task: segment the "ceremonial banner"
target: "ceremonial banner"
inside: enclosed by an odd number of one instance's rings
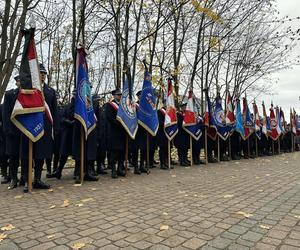
[[[280,123],[282,134],[285,134],[286,130],[286,125],[284,113],[282,109],[281,110],[281,106],[279,111],[280,119]]]
[[[291,131],[295,136],[297,133],[297,126],[295,120],[295,112],[296,111],[292,112],[292,109],[290,109],[290,123]]]
[[[269,132],[268,126],[267,124],[268,120],[265,107],[264,102],[262,102],[263,113],[262,126],[262,133],[266,135],[267,137],[268,135],[268,130]]]
[[[260,140],[261,138],[261,128],[260,119],[259,115],[258,108],[255,101],[254,101],[253,105],[254,119],[255,129],[255,133],[258,139]]]
[[[178,128],[176,111],[174,99],[172,82],[170,78],[168,79],[168,83],[165,100],[166,102],[166,110],[164,124],[164,130],[167,137],[170,141],[173,139],[178,132]]]
[[[220,96],[218,95],[215,100],[215,107],[211,121],[211,126],[215,128],[216,129],[219,136],[224,140],[226,140],[230,134],[233,128],[233,125],[227,125],[226,122],[224,111],[222,107],[222,100]]]
[[[138,124],[136,110],[136,106],[134,102],[132,101],[132,97],[131,95],[132,91],[129,91],[129,87],[128,80],[126,79],[124,84],[122,96],[120,102],[119,109],[118,107],[117,119],[122,125],[127,132],[131,139],[135,139],[136,133],[138,129]]]
[[[236,125],[235,129],[239,134],[240,132],[241,137],[245,140],[244,137],[245,139],[245,133],[243,123],[243,117],[241,112],[240,101],[239,99],[236,99],[236,115],[235,113],[236,121]]]
[[[210,99],[208,93],[208,89],[205,89],[206,103],[206,108],[204,122],[204,126],[206,126],[208,127],[207,132],[208,135],[211,139],[216,140],[217,136],[217,132],[213,116],[213,113],[211,104]]]
[[[271,104],[270,113],[270,121],[271,131],[270,136],[274,141],[277,140],[280,135],[281,131],[278,124],[278,117],[276,117],[274,112],[273,105],[274,104]]]
[[[228,93],[226,105],[226,123],[227,125],[231,125],[232,127],[233,128],[234,128],[235,120],[234,111],[232,103],[232,99],[230,93]]]
[[[184,118],[182,126],[183,129],[196,140],[199,140],[202,134],[201,130],[201,126],[199,122],[197,121],[194,109],[193,96],[193,91],[190,90],[189,92],[187,106],[185,111],[183,115],[184,115]]]
[[[20,88],[17,99],[14,106],[11,116],[11,120],[31,141],[36,142],[43,136],[44,132],[44,127],[45,105],[44,98],[42,92],[40,77],[39,67],[35,45],[34,35],[35,29],[31,28],[31,29],[22,31],[25,38],[25,42],[23,50],[19,74],[20,80]],[[49,110],[46,114],[52,122],[51,114]]]
[[[244,140],[248,139],[251,134],[252,134],[254,127],[254,123],[251,117],[250,111],[248,106],[246,97],[244,97],[243,100],[243,123],[245,135]]]
[[[146,70],[144,75],[144,79],[140,102],[137,112],[138,123],[143,127],[153,136],[155,136],[157,132],[159,125],[157,113],[156,108],[156,99],[152,86],[151,77],[148,71],[149,70]]]
[[[87,140],[88,135],[96,126],[96,122],[97,120],[93,110],[91,90],[91,84],[88,77],[88,67],[86,59],[87,51],[83,47],[79,46],[77,49],[76,62],[76,90],[75,103],[74,116],[82,125],[84,129],[85,133],[85,137]]]

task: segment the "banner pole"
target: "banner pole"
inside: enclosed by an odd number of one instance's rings
[[[280,135],[278,138],[278,154],[280,154]]]
[[[250,137],[247,138],[248,154],[249,159],[250,157],[250,140],[249,139]]]
[[[81,150],[80,165],[80,183],[83,184],[84,176],[84,135],[83,126],[81,126]]]
[[[28,168],[28,191],[31,192],[32,192],[32,177],[33,161],[33,143],[29,138],[29,151]]]
[[[218,162],[220,162],[220,137],[221,136],[217,135],[217,140],[218,154]]]
[[[128,172],[128,134],[126,134],[126,138],[125,151],[125,175],[127,178]]]
[[[208,145],[207,140],[207,127],[205,127],[205,163],[207,166],[208,162],[208,146],[207,143]]]
[[[229,142],[228,143],[229,147],[228,145],[229,149],[228,147],[229,158],[231,160],[232,159],[231,150],[231,135],[230,134],[228,138]]]
[[[275,151],[274,153],[274,140],[272,138],[272,153],[274,156]]]
[[[147,151],[146,149],[147,153],[147,174],[149,174],[149,160],[150,162],[149,157],[149,149],[150,151],[149,146],[149,134],[147,131]]]
[[[256,157],[258,157],[258,139],[256,135],[255,139],[256,137]]]
[[[171,166],[171,155],[170,144],[170,140],[168,140],[168,167],[170,170]]]
[[[192,137],[190,134],[190,166],[193,166],[193,148],[192,141]]]

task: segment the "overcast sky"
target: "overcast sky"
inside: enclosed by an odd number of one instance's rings
[[[260,100],[264,100],[267,108],[270,104],[272,99],[274,104],[282,107],[288,113],[290,107],[295,107],[298,114],[300,113],[300,102],[299,98],[300,94],[300,66],[294,66],[293,69],[284,70],[274,75],[274,78],[278,78],[278,83],[274,84],[274,95],[263,95],[259,97]],[[281,16],[285,16],[287,15],[292,18],[300,16],[299,0],[277,0],[277,6]],[[292,27],[299,29],[300,27],[300,20],[292,22]],[[299,43],[294,52],[295,54],[300,55],[300,45]],[[288,117],[287,114],[284,116]]]

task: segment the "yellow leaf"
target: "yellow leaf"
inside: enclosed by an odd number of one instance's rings
[[[71,204],[69,204],[69,200],[67,199],[65,201],[64,199],[63,205],[62,203],[61,207],[67,207]]]
[[[0,235],[0,242],[4,240],[6,237],[7,239],[7,235],[2,233]]]
[[[169,228],[169,226],[167,225],[161,225],[160,228],[160,230],[168,230]]]
[[[97,188],[91,188],[92,192],[93,191],[97,190]]]
[[[47,238],[50,239],[54,238],[56,236],[54,235],[48,235]]]
[[[241,211],[240,211],[235,214],[237,214],[241,215],[247,218],[254,216],[252,214]]]
[[[165,216],[169,214],[165,212],[162,214],[165,215]]]
[[[188,197],[188,194],[183,195],[186,197]]]
[[[254,177],[257,179],[260,179],[260,177],[258,176]]]
[[[54,205],[50,206],[50,209],[54,209],[56,206],[57,205]]]
[[[63,189],[64,187],[63,186],[59,186],[58,189]]]
[[[54,190],[53,189],[49,189],[48,192],[53,192]]]
[[[260,228],[269,230],[270,228],[270,226],[266,225],[260,225],[259,224]]]
[[[13,198],[18,199],[19,199],[23,197],[22,195],[18,195]]]
[[[83,203],[78,203],[76,204],[75,205],[75,206],[80,207],[84,206],[83,205]]]
[[[84,247],[85,247],[86,244],[84,243],[75,243],[72,247],[72,249],[76,250],[81,249]]]
[[[176,178],[176,175],[171,175],[171,177]]]
[[[300,219],[300,216],[298,215],[293,216],[298,219]]]
[[[9,224],[1,228],[2,231],[11,231],[12,229],[16,229],[15,228],[12,224]]]
[[[89,198],[81,200],[83,203],[93,201],[95,199],[91,198]]]
[[[262,192],[265,190],[260,189],[257,191]]]
[[[225,195],[224,194],[224,198],[231,198],[235,195],[229,194]]]
[[[79,187],[83,185],[81,184],[80,182],[79,184],[75,184],[72,186]]]

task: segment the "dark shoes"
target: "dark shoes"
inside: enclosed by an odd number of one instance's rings
[[[141,173],[140,169],[136,166],[134,168],[134,174],[141,175]]]
[[[99,180],[98,177],[95,176],[90,173],[86,173],[88,174],[85,174],[84,179],[84,181],[98,181]]]
[[[39,178],[38,180],[34,180],[33,184],[33,188],[36,189],[50,189],[50,185],[44,182],[42,182]]]
[[[16,188],[17,186],[18,181],[16,180],[11,180],[11,181],[8,187],[9,190],[12,189]]]
[[[1,184],[6,184],[10,182],[10,178],[7,176],[3,176],[1,180]]]
[[[62,174],[59,172],[53,172],[50,176],[46,177],[48,176],[45,177],[50,178],[54,178],[61,179]]]

